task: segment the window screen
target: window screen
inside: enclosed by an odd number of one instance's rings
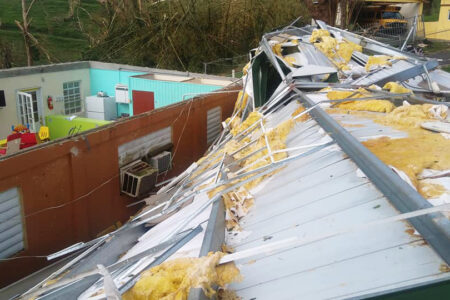
[[[13,188],[0,193],[0,259],[7,258],[24,249],[24,240],[22,218],[19,197],[19,193],[17,188]]]
[[[207,111],[207,144],[211,144],[217,137],[220,133],[222,129],[221,122],[221,107],[216,107]]]

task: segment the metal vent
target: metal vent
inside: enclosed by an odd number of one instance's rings
[[[221,122],[221,107],[219,106],[214,108],[207,111],[207,144],[211,144],[216,138],[220,133],[222,129]]]
[[[152,166],[157,169],[159,173],[164,172],[170,169],[171,163],[171,152],[165,151],[163,151],[163,152],[153,157],[152,156],[151,162]]]
[[[0,259],[7,258],[24,249],[23,232],[23,228],[19,195],[18,188],[13,188],[0,193]]]
[[[126,194],[132,197],[140,197],[149,193],[154,187],[156,183],[157,175],[157,170],[153,168],[146,163],[141,161],[141,162],[135,164],[123,172],[122,187],[121,191]]]

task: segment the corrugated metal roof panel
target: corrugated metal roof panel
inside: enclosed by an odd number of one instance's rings
[[[389,67],[383,68],[359,79],[354,80],[351,84],[360,85],[369,85],[375,82],[384,78],[395,74],[401,71],[407,70],[407,69],[412,67],[415,65],[405,60],[398,60],[393,63],[391,67]]]
[[[313,299],[342,298],[366,295],[376,291],[409,286],[420,278],[426,281],[450,278],[450,274],[438,270],[444,261],[418,236],[408,234],[406,230],[412,228],[405,222],[386,224],[373,228],[326,239],[264,257],[258,257],[237,262],[245,279],[242,283],[232,284],[230,288],[236,290],[238,295],[244,299]],[[228,240],[238,251],[248,249],[294,236],[310,238],[356,225],[397,215],[399,213],[368,179],[357,175],[357,166],[339,147],[334,146],[294,161],[252,192],[255,197],[255,205],[240,222],[242,228],[249,236],[243,240]],[[400,138],[404,133],[353,115],[332,115],[342,122],[363,123],[364,127],[349,128],[356,136],[363,139],[381,134]],[[298,123],[289,135],[286,146],[291,147],[316,143],[327,135],[313,120],[303,123]],[[293,112],[296,106],[290,104],[269,117],[267,124],[274,126]]]

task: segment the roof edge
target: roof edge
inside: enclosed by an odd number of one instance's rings
[[[18,67],[7,69],[0,69],[0,79],[5,78],[30,75],[44,73],[57,72],[93,68],[107,70],[130,71],[159,74],[163,74],[183,76],[191,77],[192,76],[199,78],[212,79],[227,80],[231,82],[234,78],[223,76],[211,75],[205,74],[163,69],[152,68],[140,66],[134,66],[130,65],[96,61],[78,61],[74,62],[67,62],[54,64],[33,66]]]

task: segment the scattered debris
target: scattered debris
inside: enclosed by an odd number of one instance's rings
[[[292,26],[264,35],[259,48],[252,52],[251,60],[243,70],[243,88],[236,101],[233,113],[223,124],[223,132],[204,155],[186,172],[161,188],[159,208],[146,209],[112,234],[144,224],[156,225],[146,231],[119,261],[122,267],[110,275],[125,299],[186,299],[192,287],[201,287],[207,296],[215,295],[214,283],[223,288],[239,277],[239,271],[234,264],[218,265],[220,260],[227,262],[288,249],[292,250],[334,237],[365,230],[370,226],[383,224],[397,229],[399,237],[420,236],[435,248],[417,258],[407,245],[398,246],[396,239],[382,240],[391,232],[385,230],[376,238],[385,242],[384,249],[391,249],[393,258],[401,260],[408,252],[415,265],[432,262],[436,268],[448,258],[448,237],[441,236],[426,240],[428,233],[438,234],[447,223],[430,222],[430,227],[423,231],[413,218],[417,216],[427,219],[431,213],[446,212],[450,187],[446,186],[450,167],[450,139],[421,127],[426,122],[448,122],[448,103],[441,102],[450,92],[450,80],[442,80],[442,74],[433,70],[439,64],[435,61],[404,52],[347,31],[331,27],[318,20],[317,25],[298,28]],[[366,194],[352,193],[327,206],[317,207],[304,223],[324,219],[317,229],[318,235],[301,239],[297,235],[280,241],[276,230],[282,230],[283,221],[275,215],[286,203],[284,197],[291,199],[306,187],[311,197],[322,192],[316,186],[317,182],[336,184],[344,175],[351,176],[345,182],[358,181],[358,187],[368,185],[382,193],[375,202],[350,202],[343,207],[342,201],[358,200]],[[253,220],[250,231],[247,220],[257,211],[260,191],[274,188],[269,179],[280,181],[279,173],[322,163],[321,167],[310,172],[326,169],[327,173],[311,181],[286,177],[290,195],[275,187],[281,196],[266,202],[264,207],[279,224],[268,220]],[[346,218],[331,235],[326,229],[335,223],[334,213],[346,211],[351,207],[359,207],[366,215],[357,215],[360,223],[352,224],[352,218]],[[351,254],[356,257],[382,250],[370,248],[372,237],[364,233],[355,245],[368,252]],[[360,288],[357,283],[346,284],[345,295],[360,293],[380,288],[367,279],[367,286]],[[284,215],[296,212],[300,215],[318,200],[308,203],[299,196]],[[79,298],[88,299],[103,294],[103,281],[96,281]],[[392,263],[387,258],[390,252],[382,255],[378,268],[386,274],[401,263]],[[213,237],[224,235],[226,241],[218,241],[222,249],[206,249]],[[341,247],[333,261],[347,261],[345,244],[328,245]],[[221,299],[237,299],[240,294],[219,289]],[[342,176],[339,163],[350,160],[356,163]],[[396,268],[397,282],[386,281],[385,286],[410,280]],[[303,223],[296,219],[283,226],[303,231]],[[53,286],[39,286],[26,295],[38,296]],[[398,228],[391,224],[408,219],[416,227]],[[419,278],[435,278],[436,274],[417,269]],[[258,246],[249,249],[240,247],[249,239]],[[409,200],[399,187],[410,190],[414,201]],[[246,271],[259,265],[249,263],[239,267]],[[445,277],[449,266],[442,267],[438,276]],[[225,214],[224,226],[218,225],[220,213]],[[268,260],[268,269],[282,272]],[[296,264],[288,258],[297,257],[291,253],[284,263]],[[431,203],[440,203],[433,207],[414,190],[415,189]],[[223,201],[223,212],[218,211],[218,201]],[[332,273],[334,279],[346,274]],[[365,136],[357,134],[360,130],[370,134]],[[326,161],[330,152],[335,160]],[[321,254],[320,263],[328,259]],[[407,201],[410,211],[404,212]],[[433,245],[438,238],[442,244]],[[386,204],[390,203],[403,214]],[[284,260],[277,256],[277,264]],[[354,250],[350,241],[347,248]],[[330,196],[326,193],[319,201]],[[257,290],[262,283],[253,285]],[[400,199],[404,205],[399,209]],[[403,252],[399,257],[397,249]]]

